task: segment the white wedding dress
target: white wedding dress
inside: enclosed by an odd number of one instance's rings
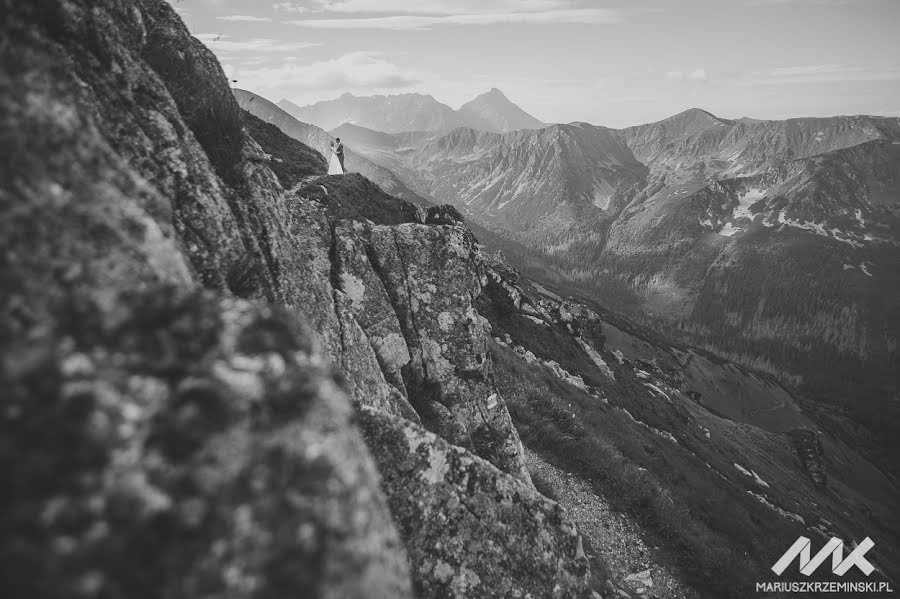
[[[328,171],[328,175],[343,174],[344,172],[341,166],[340,162],[336,153],[332,152]]]

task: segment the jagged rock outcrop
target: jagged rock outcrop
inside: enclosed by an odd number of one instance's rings
[[[414,588],[421,596],[461,599],[472,597],[530,597],[565,598],[592,597],[587,587],[588,564],[578,532],[557,503],[532,492],[530,486],[500,474],[486,462],[407,421],[399,421],[369,408],[363,408],[361,419],[363,430],[384,478],[384,488],[413,563]]]
[[[824,449],[821,439],[821,433],[807,429],[795,429],[788,432],[787,434],[805,469],[814,483],[821,488],[827,487],[828,479],[824,461]]]
[[[0,141],[10,159],[0,166],[0,334],[3,385],[0,456],[11,489],[2,497],[0,571],[22,573],[3,596],[222,596],[403,597],[411,594],[407,558],[417,584],[432,556],[414,530],[440,530],[456,552],[437,573],[456,581],[479,556],[477,548],[508,543],[500,528],[460,519],[460,528],[445,528],[441,511],[404,512],[416,484],[402,481],[403,463],[379,458],[377,470],[356,426],[356,411],[377,410],[385,429],[421,431],[419,453],[407,453],[408,462],[443,451],[498,489],[514,489],[524,508],[502,493],[476,492],[460,478],[431,490],[428,501],[447,506],[472,493],[486,516],[518,522],[517,546],[543,548],[541,553],[511,550],[493,563],[496,580],[512,580],[532,596],[557,587],[581,593],[588,585],[572,547],[578,536],[558,508],[543,502],[528,482],[517,434],[494,386],[485,344],[490,331],[473,306],[485,280],[480,248],[453,210],[419,208],[379,195],[377,209],[363,215],[343,200],[287,193],[270,168],[271,156],[246,134],[241,112],[213,55],[189,34],[172,8],[161,0],[51,0],[4,5],[8,16],[0,26]],[[370,290],[381,284],[376,320],[367,311]],[[389,506],[379,485],[379,472],[392,480]],[[361,306],[359,289],[344,274],[366,282]],[[440,593],[439,586],[421,586],[419,594]]]
[[[504,403],[492,383],[492,367],[486,348],[489,331],[473,305],[482,288],[484,275],[478,246],[471,234],[461,225],[431,225],[411,223],[390,226],[343,222],[336,231],[337,284],[351,300],[351,308],[371,340],[381,366],[398,389],[408,389],[408,395],[425,425],[452,443],[468,447],[503,470],[529,482],[522,458],[521,445]],[[446,215],[439,212],[434,218],[446,222]],[[426,223],[434,216],[430,213],[425,216]]]
[[[375,226],[369,233],[370,254],[376,272],[380,273],[404,334],[411,359],[404,372],[414,395],[412,399],[425,425],[452,443],[469,448],[501,469],[527,481],[531,480],[524,465],[521,443],[504,404],[492,382],[492,366],[487,350],[489,330],[486,320],[477,313],[473,304],[484,283],[484,274],[480,259],[480,250],[470,232],[461,226],[404,224],[394,227]]]
[[[348,220],[340,223],[335,230],[336,243],[334,259],[336,263],[336,284],[349,300],[348,308],[365,332],[375,352],[378,362],[386,377],[397,389],[407,394],[400,370],[410,362],[411,357],[396,314],[390,302],[384,283],[371,266],[368,256],[366,238],[371,227],[361,222]]]

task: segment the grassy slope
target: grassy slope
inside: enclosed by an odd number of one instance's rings
[[[327,174],[327,165],[324,157],[315,150],[304,144],[288,136],[275,126],[264,122],[247,111],[243,111],[244,124],[252,138],[262,147],[264,151],[272,156],[270,167],[285,188],[290,189],[307,177]]]
[[[320,203],[324,206],[333,222],[343,219],[367,219],[379,224],[396,224],[415,221],[417,215],[422,209],[410,202],[386,193],[377,185],[362,175],[355,173],[328,176],[326,160],[316,150],[282,132],[278,127],[263,121],[247,111],[243,111],[244,124],[251,136],[272,158],[269,165],[283,186]],[[421,204],[428,205],[423,199]]]
[[[415,221],[417,213],[422,210],[412,203],[387,194],[376,185],[361,175],[353,173],[342,175],[331,175],[308,181],[297,190],[299,194],[317,201],[325,206],[332,220],[365,218],[379,224],[396,224]]]
[[[680,570],[686,582],[710,596],[742,596],[750,592],[753,580],[766,579],[769,567],[800,534],[812,536],[818,545],[825,541],[809,528],[820,525],[847,539],[859,539],[875,530],[884,541],[878,563],[888,565],[896,556],[897,522],[881,509],[877,518],[868,518],[872,495],[884,500],[892,491],[884,488],[864,498],[847,479],[862,466],[858,458],[834,445],[829,451],[829,468],[840,475],[824,491],[813,486],[787,438],[716,416],[678,393],[671,394],[671,401],[651,395],[630,366],[617,364],[607,351],[602,352],[617,376],[615,382],[604,377],[561,331],[534,323],[484,298],[478,309],[490,319],[496,336],[509,333],[515,341],[543,358],[556,360],[569,372],[581,374],[587,383],[601,388],[609,405],[557,379],[546,369],[529,365],[499,343],[492,350],[498,374],[498,383],[525,444],[553,463],[592,482],[611,504],[629,514],[655,535],[671,563]],[[757,500],[750,492],[765,496],[772,504],[803,517],[807,525],[799,525]],[[763,486],[736,470],[735,463],[757,472],[770,486]],[[639,421],[675,435],[677,444],[635,422],[628,413]]]

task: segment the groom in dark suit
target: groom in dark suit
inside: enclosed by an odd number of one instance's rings
[[[335,153],[337,154],[341,167],[342,171],[346,172],[346,169],[344,167],[344,147],[340,139],[341,138],[336,138],[336,142]]]

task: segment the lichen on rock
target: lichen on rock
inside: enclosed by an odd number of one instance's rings
[[[533,487],[502,472],[466,450],[452,445],[415,424],[369,408],[361,411],[361,426],[383,477],[383,483],[393,515],[406,544],[416,593],[423,598],[513,597],[590,598],[588,565],[577,530],[559,505],[536,492]]]
[[[164,288],[120,298],[112,314],[88,305],[69,331],[39,334],[7,349],[3,372],[3,442],[0,459],[8,480],[1,520],[14,539],[5,538],[1,569],[26,573],[10,590],[13,596],[143,596],[152,588],[154,596],[191,597],[212,594],[243,597],[305,593],[312,597],[410,597],[405,551],[397,536],[369,454],[351,422],[353,409],[331,376],[327,358],[318,352],[313,332],[283,309],[253,306],[245,302]],[[40,534],[27,534],[30,524],[40,524]]]
[[[381,314],[391,310],[393,314],[380,321],[399,327],[410,357],[403,369],[403,376],[410,400],[426,426],[451,442],[471,449],[501,469],[530,482],[523,460],[521,443],[503,402],[488,400],[497,396],[487,344],[489,337],[487,321],[476,312],[474,302],[486,280],[480,249],[471,233],[463,226],[406,223],[394,226],[360,226],[356,227],[357,244],[363,244],[367,258],[364,264],[345,259],[345,268],[355,268],[356,275],[366,281],[366,293],[370,291],[371,313]]]

